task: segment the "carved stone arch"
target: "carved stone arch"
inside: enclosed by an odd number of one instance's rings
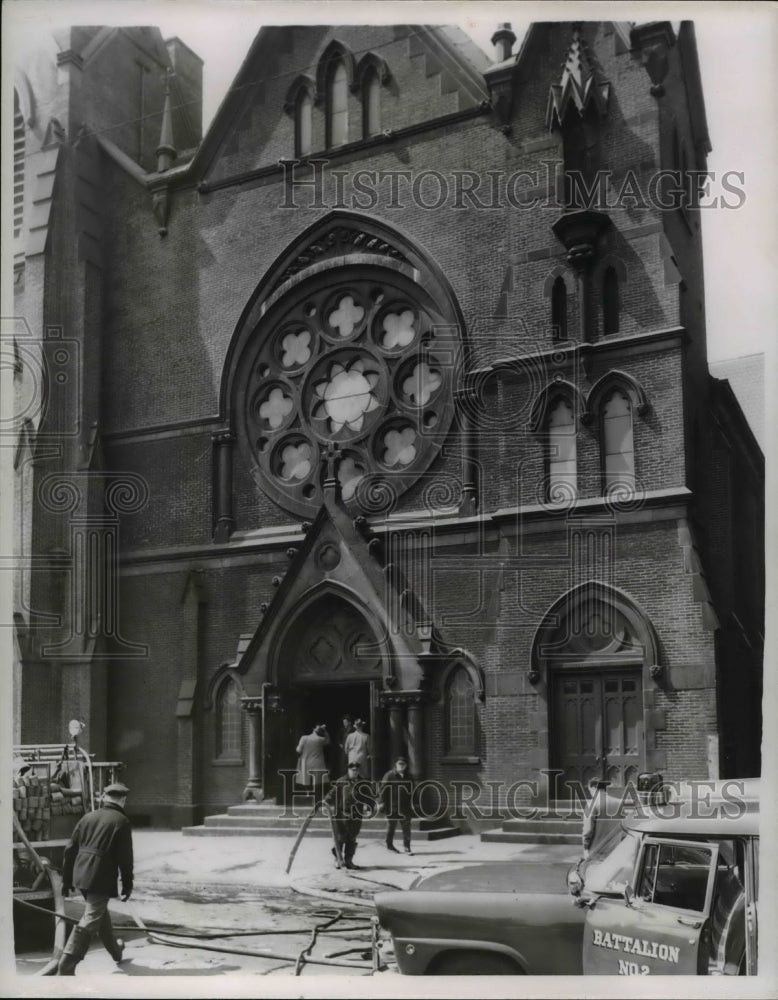
[[[317,95],[316,82],[310,75],[304,74],[300,74],[295,79],[289,88],[287,92],[283,107],[287,114],[294,115],[298,101],[302,93],[307,93],[316,104],[317,102]]]
[[[557,399],[563,399],[571,404],[576,421],[580,420],[586,410],[586,406],[584,398],[580,391],[570,381],[560,379],[551,382],[539,393],[533,403],[530,415],[530,428],[533,433],[542,433],[553,404]]]
[[[353,82],[351,86],[352,92],[359,93],[365,81],[367,75],[370,70],[374,70],[381,86],[388,86],[392,79],[390,70],[385,60],[373,52],[367,52],[359,61],[355,69]]]
[[[586,413],[588,421],[592,421],[600,409],[604,398],[613,389],[618,388],[625,392],[639,416],[643,417],[650,411],[650,403],[644,389],[638,380],[627,373],[620,370],[611,370],[601,377],[592,387],[588,394],[586,402]]]
[[[574,274],[571,269],[562,265],[557,265],[548,273],[543,285],[543,295],[545,299],[550,299],[556,279],[560,277],[564,280],[565,287],[568,295],[574,295],[576,291],[576,279]]]
[[[231,423],[233,386],[243,350],[269,306],[271,299],[291,277],[300,278],[305,274],[312,274],[321,261],[331,258],[348,263],[355,253],[366,253],[377,265],[387,261],[405,265],[403,273],[414,276],[431,297],[444,302],[462,341],[466,341],[466,326],[464,316],[453,288],[443,270],[431,254],[399,229],[364,214],[348,210],[335,210],[313,224],[283,249],[259,282],[240,315],[228,347],[221,379],[219,409],[222,420]]]
[[[391,644],[385,625],[369,606],[352,590],[336,581],[326,580],[313,587],[288,609],[273,636],[268,649],[268,681],[282,687],[284,678],[279,675],[279,668],[288,649],[295,645],[304,623],[310,622],[318,605],[325,605],[329,600],[344,605],[358,618],[371,633],[376,645],[376,658],[380,660],[380,674],[386,687],[394,686],[394,668]]]
[[[594,657],[600,665],[604,662],[640,664],[644,672],[644,688],[650,679],[657,679],[662,672],[660,643],[651,619],[638,603],[624,591],[604,582],[593,580],[579,585],[563,595],[549,607],[533,638],[529,679],[531,684],[546,683],[549,664],[563,665],[584,662],[587,657]],[[605,612],[605,627],[598,632],[594,626],[594,616],[600,614],[600,608]]]
[[[485,700],[485,686],[483,670],[477,664],[471,654],[462,649],[454,649],[449,652],[438,675],[434,692],[435,700],[442,704],[444,700],[449,681],[457,669],[463,668],[467,673],[473,683],[474,701],[478,705]]]
[[[348,47],[337,39],[333,39],[326,48],[322,54],[317,65],[316,74],[316,103],[320,104],[325,98],[329,81],[329,75],[333,64],[338,61],[342,61],[345,68],[348,87],[353,90],[356,66],[353,54]]]
[[[235,668],[232,661],[226,661],[219,666],[212,676],[207,686],[203,703],[204,710],[211,711],[215,708],[220,690],[224,684],[231,680],[237,684],[239,693],[242,697],[245,693],[240,674]]]

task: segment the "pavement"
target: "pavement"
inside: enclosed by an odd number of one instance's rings
[[[564,870],[578,855],[577,847],[494,843],[483,843],[478,836],[468,834],[440,841],[417,840],[413,845],[414,855],[390,853],[381,840],[362,840],[355,855],[358,870],[336,870],[331,854],[331,840],[320,837],[303,838],[289,874],[286,870],[294,838],[283,836],[184,837],[179,831],[135,830],[135,886],[130,902],[113,901],[111,907],[112,922],[126,941],[125,960],[117,966],[96,940],[79,966],[77,976],[122,976],[295,975],[295,957],[310,946],[310,959],[297,969],[298,975],[373,975],[369,953],[374,894],[386,889],[408,889],[419,877],[455,867],[491,861],[517,861],[517,887],[528,892],[550,882],[564,891]],[[16,960],[18,978],[39,972],[49,956],[29,953]],[[68,914],[79,918],[84,907],[80,898],[71,896],[67,903]],[[377,978],[392,976],[391,950],[387,950],[385,968]],[[311,944],[314,926],[332,924],[320,930]],[[38,978],[36,984],[54,984],[52,979]],[[355,963],[350,965],[326,965],[331,961]],[[195,942],[188,935],[206,935]],[[153,929],[150,937],[141,927]]]

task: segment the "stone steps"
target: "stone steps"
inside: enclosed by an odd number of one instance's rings
[[[492,843],[580,845],[582,828],[583,810],[579,802],[557,801],[538,807],[534,812],[528,806],[520,817],[507,817],[498,828],[481,833],[481,842]]]
[[[296,836],[310,810],[310,806],[297,806],[294,812],[275,803],[247,803],[229,807],[227,812],[205,817],[203,825],[184,827],[182,833],[186,836]],[[444,816],[433,819],[412,819],[413,839],[432,841],[458,836],[463,832]],[[386,820],[383,816],[363,819],[360,836],[366,839],[384,839],[386,832]],[[331,837],[331,822],[324,816],[318,815],[310,822],[306,836]],[[401,833],[398,827],[396,837],[400,837]]]
[[[550,833],[543,833],[535,830],[515,831],[507,832],[502,830],[484,832],[481,836],[481,841],[485,843],[539,844],[552,844],[571,845],[580,844],[581,840],[580,834]]]

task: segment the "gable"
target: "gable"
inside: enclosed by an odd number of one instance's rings
[[[271,602],[259,609],[262,619],[236,665],[247,691],[258,693],[263,683],[283,683],[289,670],[288,660],[299,650],[311,623],[322,618],[323,608],[330,606],[332,618],[348,619],[358,639],[358,650],[352,657],[352,667],[384,676],[385,686],[394,686],[399,680],[402,689],[417,689],[422,681],[421,661],[428,652],[431,633],[423,609],[394,565],[383,563],[380,540],[372,537],[364,519],[352,520],[340,501],[333,480],[329,479],[326,498],[314,522],[308,526],[301,547],[289,550],[291,561],[285,576],[273,579],[277,589]],[[312,663],[326,663],[327,650],[308,650]]]
[[[295,122],[293,98],[300,81],[310,88],[313,101],[311,155],[327,156],[326,116],[327,112],[326,56],[336,47],[346,55],[348,82],[348,148],[364,141],[361,68],[371,62],[380,67],[380,133],[388,133],[478,106],[489,97],[481,72],[489,62],[459,29],[418,25],[348,25],[326,26],[299,26],[262,28],[214,122],[198,158],[209,182],[264,167],[295,156]]]

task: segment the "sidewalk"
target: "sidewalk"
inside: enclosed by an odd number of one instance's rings
[[[135,886],[130,903],[111,902],[112,920],[127,941],[124,964],[117,967],[96,941],[79,967],[78,975],[202,975],[294,973],[294,966],[281,960],[282,954],[298,954],[306,945],[314,924],[341,909],[347,922],[362,928],[336,944],[369,944],[369,919],[374,914],[373,895],[385,889],[408,889],[418,877],[454,867],[492,861],[517,860],[517,885],[522,882],[521,869],[558,865],[562,880],[566,864],[577,858],[577,848],[481,842],[478,836],[466,835],[441,841],[419,841],[413,844],[414,855],[389,853],[381,840],[360,841],[355,859],[359,870],[335,870],[329,838],[313,837],[302,840],[289,875],[286,869],[294,837],[234,836],[227,838],[184,837],[179,831],[134,831]],[[251,937],[237,937],[211,943],[250,950],[271,950],[280,960],[216,952],[194,946],[182,948],[150,941],[138,927],[137,918],[146,926],[187,933],[218,932],[230,934],[254,932]],[[304,974],[344,974],[344,969],[310,966]],[[84,904],[73,896],[67,903],[68,914],[79,917]],[[35,962],[24,971],[35,972]]]
[[[373,894],[384,889],[407,889],[420,876],[465,864],[510,860],[525,861],[574,862],[580,854],[578,847],[496,843],[483,843],[477,835],[466,835],[439,841],[418,841],[413,844],[413,855],[390,853],[380,840],[361,840],[355,857],[358,871],[336,870],[331,853],[331,840],[320,837],[303,838],[289,874],[285,871],[294,842],[292,837],[241,836],[204,838],[183,837],[179,832],[135,831],[136,889],[133,897],[147,905],[159,897],[152,887],[204,884],[221,886],[228,895],[231,886],[245,890],[263,887],[292,889],[299,893],[371,907]]]

